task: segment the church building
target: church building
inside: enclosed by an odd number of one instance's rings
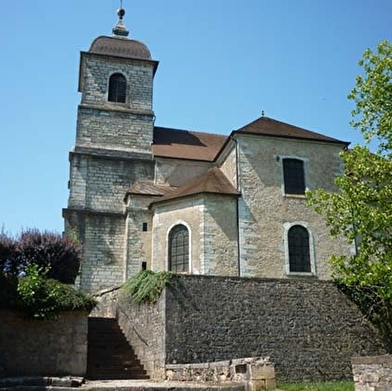
[[[75,231],[83,246],[83,262],[78,283],[83,290],[93,292],[119,285],[143,269],[158,271],[168,270],[178,273],[248,277],[330,279],[331,273],[328,261],[331,254],[346,254],[352,249],[344,239],[331,239],[324,218],[307,205],[306,191],[321,187],[329,191],[335,191],[334,179],[343,172],[339,154],[349,143],[263,116],[226,135],[154,126],[155,114],[153,110],[153,80],[159,65],[145,44],[129,38],[123,21],[124,9],[118,12],[119,19],[111,36],[100,36],[93,41],[89,50],[81,53],[79,80],[80,104],[78,108],[76,143],[69,156],[70,166],[69,199],[67,208],[63,210],[66,232]]]

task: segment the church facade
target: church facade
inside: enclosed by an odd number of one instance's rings
[[[70,164],[69,199],[67,208],[63,210],[66,231],[75,230],[83,246],[83,260],[79,282],[81,289],[92,292],[119,285],[143,269],[158,271],[169,270],[179,273],[252,277],[330,279],[328,259],[332,253],[342,254],[351,251],[351,246],[342,239],[331,239],[324,219],[307,206],[305,191],[321,187],[329,191],[335,191],[334,180],[343,171],[339,153],[348,143],[263,116],[226,135],[213,134],[154,126],[155,116],[153,109],[153,81],[158,65],[145,44],[129,38],[121,14],[111,37],[102,36],[95,39],[88,52],[81,52],[79,83],[81,102],[78,108],[76,143],[69,156]]]

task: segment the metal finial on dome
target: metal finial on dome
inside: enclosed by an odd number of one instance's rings
[[[127,37],[129,34],[129,32],[126,27],[123,21],[123,18],[125,14],[125,10],[122,7],[122,0],[121,0],[120,4],[120,8],[117,10],[117,14],[119,18],[118,22],[112,30],[113,35],[116,36],[123,37]]]

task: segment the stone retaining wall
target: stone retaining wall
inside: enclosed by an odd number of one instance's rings
[[[356,391],[367,391],[371,390],[376,391],[388,391],[392,390],[392,355],[383,355],[385,356],[365,357],[356,357],[352,359],[352,366]]]
[[[332,282],[303,279],[266,279],[227,277],[199,276],[179,276],[166,292],[166,364],[211,362],[253,356],[269,356],[275,367],[277,379],[281,381],[338,380],[352,377],[351,366],[351,357],[358,356],[384,354],[385,352],[372,325],[366,321],[359,310]]]
[[[22,311],[0,310],[0,377],[13,376],[43,376],[47,375],[56,376],[68,375],[79,376],[85,376],[87,363],[87,320],[88,314],[84,312],[63,312],[57,320],[50,321],[26,320]]]
[[[237,359],[243,357],[270,357],[275,366],[278,381],[305,381],[352,379],[351,357],[385,354],[374,327],[366,321],[359,310],[332,282],[304,279],[267,279],[189,275],[182,275],[175,278],[157,302],[152,305],[139,305],[126,298],[111,293],[106,300],[102,297],[98,316],[107,315],[117,316],[120,325],[141,361],[153,378],[165,378],[165,368],[174,364],[195,364]]]

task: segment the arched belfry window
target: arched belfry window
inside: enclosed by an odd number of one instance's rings
[[[289,265],[289,272],[311,272],[310,247],[309,238],[309,234],[308,230],[304,227],[300,225],[294,225],[289,229],[288,234]]]
[[[126,96],[127,84],[126,79],[123,75],[119,73],[116,73],[111,75],[109,81],[109,85],[108,100],[111,102],[125,103],[126,101]]]
[[[169,262],[168,266],[170,271],[177,272],[189,272],[189,232],[186,226],[182,224],[178,224],[172,228],[169,234]]]

